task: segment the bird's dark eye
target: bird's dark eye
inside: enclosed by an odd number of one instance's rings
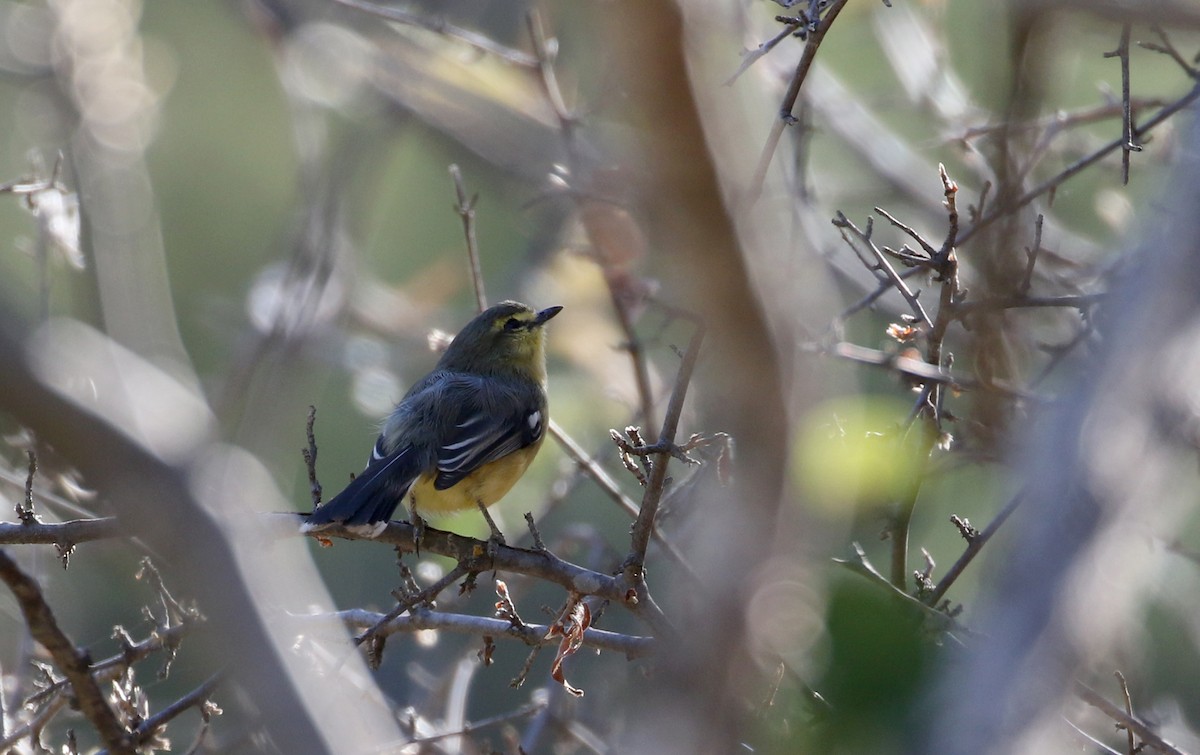
[[[510,332],[515,331],[521,327],[522,323],[518,319],[509,317],[504,324],[504,330]]]

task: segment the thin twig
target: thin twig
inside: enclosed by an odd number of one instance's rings
[[[1026,249],[1027,263],[1021,282],[1018,288],[1018,292],[1021,297],[1026,297],[1032,284],[1032,278],[1037,260],[1041,250],[1044,219],[1044,214],[1038,213],[1035,223],[1035,233],[1033,246]]]
[[[939,383],[948,385],[957,390],[967,390],[975,386],[971,381],[954,376],[945,369],[931,365],[921,359],[896,353],[891,353],[846,342],[839,342],[827,347],[810,347],[814,350],[865,365],[884,368],[926,383]]]
[[[1123,754],[1115,750],[1089,734],[1064,716],[1063,720],[1088,746],[1095,747],[1099,752],[1111,755],[1121,755]]]
[[[1095,164],[1116,150],[1123,148],[1126,143],[1124,137],[1113,140],[1079,160],[1011,202],[1001,204],[961,233],[958,240],[959,245],[965,244],[969,239],[1001,218],[1008,217],[1015,211],[1027,205],[1042,195],[1050,192],[1066,181]],[[1196,84],[1189,92],[1177,100],[1165,106],[1143,123],[1133,129],[1134,136],[1142,136],[1163,123],[1177,113],[1187,108],[1200,97],[1200,83]]]
[[[847,307],[835,318],[834,323],[842,322],[861,311],[871,306],[880,298],[893,289],[891,281],[884,278],[878,281],[876,288],[861,299]],[[899,273],[900,277],[906,280],[927,271],[923,268],[912,268]]]
[[[404,743],[397,743],[381,747],[380,752],[400,751],[401,745],[405,747],[429,745],[454,736],[463,736],[472,734],[486,728],[519,720],[542,711],[547,705],[547,701],[534,701],[512,711],[466,723],[458,730],[442,732],[412,739]]]
[[[109,682],[119,677],[134,664],[161,650],[179,645],[182,638],[202,621],[198,619],[166,627],[160,626],[155,628],[150,636],[139,642],[131,643],[125,642],[120,653],[90,665],[90,672],[99,683]],[[65,690],[69,682],[65,680],[41,689],[24,700],[22,705],[29,706],[37,705],[56,696]],[[5,745],[0,742],[0,750]]]
[[[912,228],[902,222],[880,207],[876,206],[874,210],[899,229],[916,241],[931,259],[936,256],[937,250],[917,232]]]
[[[670,453],[664,452],[659,454],[654,464],[631,535],[631,551],[623,566],[623,571],[637,583],[641,582],[646,551],[655,526],[655,520],[666,482],[668,464],[671,457]],[[698,321],[678,372],[675,385],[668,403],[667,411],[659,437],[661,443],[673,444],[675,438],[684,402],[696,364],[705,332],[705,326]]]
[[[544,91],[558,119],[566,141],[570,143],[573,139],[576,122],[575,116],[566,105],[557,78],[554,66],[555,58],[556,42],[547,36],[540,12],[535,8],[529,11],[526,17],[527,27],[534,50],[534,58],[539,71]]]
[[[525,512],[524,517],[527,523],[528,528],[534,543],[535,550],[546,550],[546,546],[542,538],[540,531],[537,526],[534,518],[532,512]]]
[[[430,18],[393,6],[382,6],[360,0],[335,0],[339,4],[381,17],[394,22],[431,31],[463,42],[479,50],[516,65],[531,68],[536,66],[536,60],[525,52],[499,44],[486,35],[456,26],[440,18]]]
[[[1081,682],[1075,681],[1075,692],[1083,701],[1099,710],[1113,720],[1134,732],[1143,739],[1144,745],[1166,755],[1185,755],[1185,753],[1159,736],[1145,723],[1127,713],[1121,708],[1109,701],[1097,692]]]
[[[1023,501],[1024,493],[1020,493],[1009,500],[987,527],[970,539],[964,552],[950,568],[932,591],[927,595],[926,602],[932,606],[936,606],[970,563]]]
[[[834,226],[843,230],[843,236],[847,243],[851,243],[849,238],[844,234],[847,230],[861,242],[872,254],[875,258],[877,267],[884,272],[893,287],[902,295],[918,318],[929,327],[933,328],[933,322],[916,295],[908,286],[904,279],[895,269],[887,259],[886,255],[876,246],[871,238],[872,225],[869,220],[866,232],[861,230],[841,212],[838,210],[833,221]]]
[[[891,541],[891,582],[900,591],[907,590],[908,570],[908,544],[912,519],[920,493],[931,454],[942,432],[943,385],[932,382],[923,387],[921,399],[916,405],[914,420],[921,416],[926,419],[916,428],[920,435],[910,461],[914,468],[907,488],[899,499],[888,534]],[[931,260],[936,271],[935,281],[941,284],[936,318],[925,335],[926,350],[923,360],[930,366],[939,369],[951,363],[952,355],[943,356],[943,347],[947,331],[954,318],[953,308],[960,298],[957,258],[955,252],[959,231],[959,215],[957,207],[958,185],[950,177],[943,164],[938,163],[938,171],[943,190],[943,205],[947,213],[947,231],[944,241]]]
[[[1072,111],[1062,111],[1042,117],[1023,121],[994,123],[970,127],[961,133],[947,138],[944,143],[950,144],[1001,133],[1019,133],[1025,131],[1033,131],[1040,132],[1051,129],[1060,134],[1072,128],[1089,125],[1120,116],[1123,111],[1122,103],[1106,102]],[[1133,97],[1130,102],[1134,110],[1138,110],[1164,106],[1168,103],[1160,97]],[[1142,46],[1154,50],[1143,43],[1138,43]]]
[[[795,121],[793,113],[802,86],[810,71],[820,45],[838,15],[846,4],[848,0],[833,0],[818,23],[808,33],[805,46],[781,105],[778,116],[775,120],[759,158],[751,185],[751,197],[755,199],[761,194],[769,168],[785,128]]]
[[[1125,711],[1131,718],[1134,716],[1131,697],[1126,679],[1120,671],[1116,670],[1114,674],[1120,685],[1125,705]],[[1127,735],[1127,755],[1137,755],[1138,750],[1135,746],[1135,736],[1133,730],[1125,726]]]
[[[527,26],[536,59],[543,91],[557,117],[568,161],[568,174],[574,177],[583,175],[577,155],[575,134],[578,123],[577,115],[568,108],[556,75],[555,62],[556,44],[547,34],[541,15],[534,9],[527,14]],[[636,331],[635,319],[626,293],[618,288],[613,276],[606,274],[605,278],[616,317],[625,339],[622,348],[629,353],[638,395],[641,421],[653,427],[656,422],[649,370],[643,345]],[[590,224],[585,221],[584,228],[602,266],[611,255],[605,253],[604,242],[593,233]],[[568,193],[581,211],[586,197],[576,189]]]
[[[469,262],[469,269],[478,311],[482,312],[488,306],[481,269],[474,219],[475,206],[478,199],[477,195],[468,197],[458,164],[452,164],[448,168],[455,187],[457,200],[455,209],[462,223]]]
[[[654,523],[666,484],[668,463],[671,459],[671,454],[664,451],[654,462],[654,467],[644,493],[631,536],[629,557],[625,559],[624,570],[626,574],[636,576],[636,581],[641,582],[642,569],[646,561],[646,550],[654,531]],[[659,441],[663,443],[673,443],[679,426],[679,418],[683,411],[683,403],[691,383],[691,374],[695,371],[696,361],[700,356],[700,345],[704,339],[704,325],[697,322],[678,372],[667,410],[666,418],[662,422],[662,430],[659,434]]]
[[[144,720],[132,733],[132,738],[137,745],[143,744],[157,734],[160,729],[172,720],[193,707],[201,708],[207,704],[221,680],[219,674],[211,677],[198,687],[162,710],[158,713]],[[96,755],[108,755],[108,750],[102,750]]]
[[[0,750],[7,752],[23,740],[29,738],[35,741],[40,733],[58,713],[70,703],[68,696],[63,695],[57,697],[35,712],[27,721],[8,732],[0,740]]]
[[[935,257],[940,263],[945,264],[958,244],[959,214],[957,207],[957,199],[958,185],[949,176],[944,164],[938,163],[939,177],[943,186],[944,206],[947,211],[947,230],[946,237],[941,248]]]
[[[1127,22],[1123,24],[1119,45],[1116,50],[1104,54],[1105,58],[1118,57],[1121,64],[1122,86],[1122,176],[1124,186],[1128,184],[1131,152],[1141,151],[1141,146],[1135,143],[1130,90],[1130,47],[1131,23]]]
[[[731,86],[740,76],[781,42],[801,28],[802,22],[798,20],[787,24],[772,38],[760,44],[756,49],[743,51],[742,61],[737,70],[724,82],[724,86]]]
[[[969,634],[969,632],[950,615],[936,610],[922,602],[895,585],[881,574],[868,559],[860,544],[856,542],[851,544],[854,554],[854,559],[833,559],[834,563],[864,577],[883,589],[901,604],[915,611],[931,622],[936,629],[949,632],[954,631]]]
[[[421,591],[410,595],[402,600],[373,626],[354,640],[356,645],[360,645],[377,636],[385,624],[386,624],[417,605],[431,602],[444,590],[459,579],[467,575],[471,571],[460,563],[435,583]]]
[[[1170,40],[1165,30],[1160,26],[1156,24],[1151,26],[1151,30],[1160,38],[1161,44],[1145,42],[1138,42],[1138,45],[1144,49],[1168,55],[1184,70],[1185,74],[1194,79],[1200,78],[1200,73],[1194,65],[1190,65]]]
[[[337,620],[352,630],[381,625],[378,636],[383,637],[398,633],[409,633],[425,630],[444,631],[456,634],[483,636],[516,641],[532,647],[556,644],[559,640],[548,636],[550,626],[534,623],[515,625],[507,619],[451,613],[417,607],[412,613],[387,620],[379,613],[360,609],[351,609],[314,617],[314,620]],[[651,655],[657,648],[658,640],[652,637],[603,630],[589,627],[584,635],[584,645],[595,649],[621,653],[631,659]]]
[[[582,472],[590,479],[612,500],[633,519],[637,518],[639,509],[638,504],[622,492],[618,483],[569,435],[551,418],[549,425],[551,435]],[[655,527],[653,534],[654,540],[661,546],[668,557],[683,569],[685,573],[699,585],[700,580],[699,576],[680,550]]]
[[[1051,297],[1032,297],[1020,296],[998,299],[990,299],[961,302],[952,307],[954,316],[960,318],[965,315],[980,311],[1031,308],[1071,308],[1084,311],[1104,301],[1109,295],[1105,292],[1090,294],[1070,295]]]

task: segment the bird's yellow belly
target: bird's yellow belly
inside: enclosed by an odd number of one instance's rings
[[[524,473],[536,452],[536,446],[532,446],[480,467],[448,489],[438,491],[434,486],[434,476],[423,475],[413,484],[409,494],[410,503],[414,501],[417,512],[423,516],[437,516],[455,513],[469,509],[477,509],[480,502],[485,506],[489,506],[501,499]]]

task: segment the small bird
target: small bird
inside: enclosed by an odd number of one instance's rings
[[[545,354],[545,324],[563,309],[558,305],[538,311],[516,301],[504,301],[475,316],[456,336],[431,372],[415,384],[385,421],[366,469],[335,497],[312,512],[301,530],[310,533],[338,523],[373,538],[382,532],[397,506],[407,498],[418,528],[420,516],[445,514],[478,507],[488,522],[494,540],[502,543],[504,539],[485,508],[503,497],[526,470],[542,444],[548,423]]]

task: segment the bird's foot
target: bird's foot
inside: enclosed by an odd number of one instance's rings
[[[500,546],[506,545],[505,538],[488,511],[485,505],[477,500],[477,504],[489,527],[491,533],[487,545],[487,553],[490,558],[494,558],[498,551]]]
[[[417,513],[415,509],[410,509],[409,521],[413,528],[413,539],[416,556],[420,556],[421,546],[426,530],[426,521]]]

